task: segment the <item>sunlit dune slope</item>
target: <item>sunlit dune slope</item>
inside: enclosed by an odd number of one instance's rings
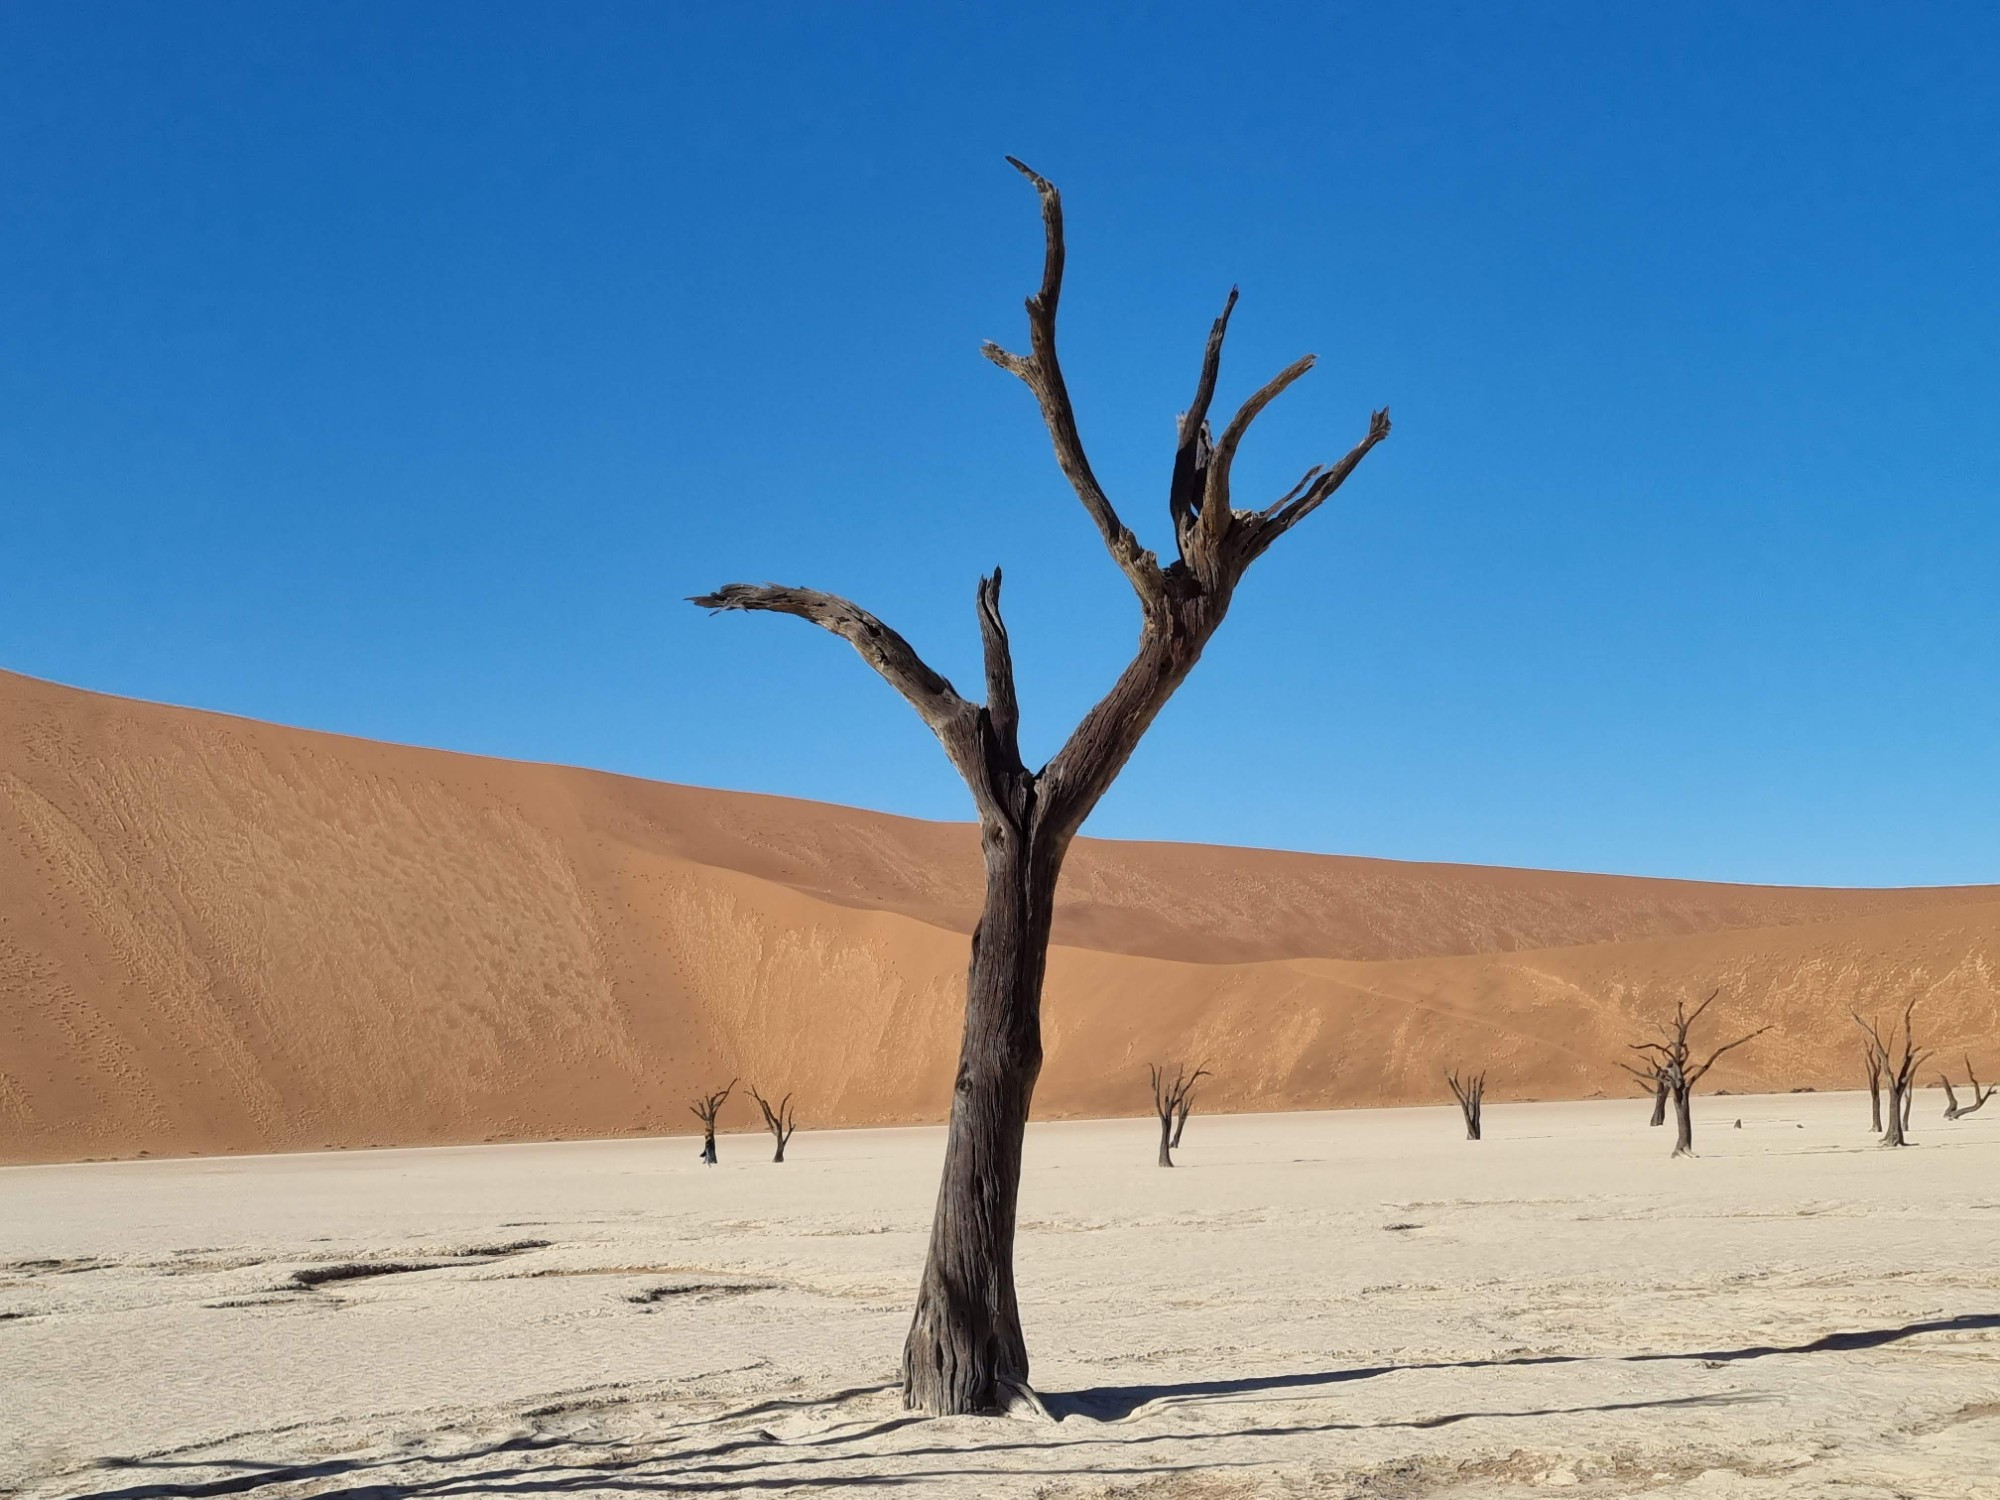
[[[91,694],[0,673],[0,1160],[599,1135],[689,1127],[686,1099],[737,1074],[795,1097],[810,1126],[936,1119],[948,1094],[980,860],[972,830],[836,807],[391,746]],[[2000,1048],[1993,959],[2000,932],[2000,888],[1824,892],[1394,862],[1222,848],[1083,840],[1065,875],[1046,1004],[1049,1043],[1038,1114],[1128,1113],[1142,1106],[1145,1061],[1200,1055],[1216,1072],[1206,1105],[1238,1109],[1436,1100],[1444,1060],[1490,1067],[1495,1100],[1622,1090],[1615,1060],[1642,1012],[1719,984],[1718,1029],[1773,1023],[1774,1033],[1719,1065],[1712,1081],[1726,1088],[1852,1085],[1855,1033],[1845,1014],[1923,994],[1928,1037],[1948,1048]]]

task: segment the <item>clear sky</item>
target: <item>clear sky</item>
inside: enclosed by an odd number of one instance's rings
[[[360,735],[958,819],[970,803],[915,716],[840,643],[793,619],[701,614],[682,598],[730,580],[800,582],[847,594],[894,624],[968,691],[978,684],[974,579],[1004,563],[1030,755],[1046,755],[1130,654],[1134,604],[1054,465],[1029,395],[976,353],[983,337],[1018,345],[1041,250],[1032,192],[1001,160],[1017,153],[1062,185],[1071,227],[1064,352],[1087,443],[1125,519],[1162,547],[1173,425],[1225,290],[1242,285],[1220,405],[1309,349],[1323,364],[1261,422],[1237,470],[1239,496],[1277,495],[1308,463],[1340,455],[1385,403],[1397,429],[1338,497],[1253,570],[1221,635],[1088,826],[1096,834],[1741,880],[1867,884],[2000,881],[2000,191],[2000,9],[1987,4],[629,5],[81,5],[13,0],[0,27],[0,665],[67,683]]]

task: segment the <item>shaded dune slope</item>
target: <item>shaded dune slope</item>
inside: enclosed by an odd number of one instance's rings
[[[955,1056],[961,978],[981,873],[973,830],[815,804],[378,744],[112,698],[0,673],[0,1161],[586,1136],[688,1128],[687,1098],[736,1074],[796,1095],[812,1126],[940,1118]],[[1081,840],[1064,879],[1048,985],[1042,1116],[1131,1113],[1142,1106],[1145,1061],[1201,1054],[1217,1071],[1203,1107],[1242,1109],[1435,1101],[1441,1060],[1490,1066],[1494,1100],[1623,1091],[1615,1060],[1647,1010],[1719,984],[1718,1029],[1773,1023],[1774,1034],[1722,1063],[1711,1081],[1730,1089],[1853,1086],[1852,1006],[1880,1010],[1922,993],[1929,1038],[1953,1051],[2000,1044],[2000,888],[1804,891],[1209,848]],[[746,1128],[751,1111],[732,1103],[724,1123]]]

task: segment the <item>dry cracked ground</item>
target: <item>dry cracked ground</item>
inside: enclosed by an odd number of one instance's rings
[[[1947,1124],[1924,1094],[1912,1150],[1876,1148],[1856,1095],[1701,1099],[1694,1161],[1668,1161],[1668,1132],[1646,1128],[1647,1101],[1488,1105],[1486,1141],[1467,1143],[1450,1110],[1193,1118],[1180,1168],[1158,1170],[1148,1120],[1037,1125],[1030,1135],[1019,1258],[1024,1314],[1047,1417],[922,1420],[901,1411],[893,1380],[943,1142],[938,1129],[801,1133],[777,1166],[763,1137],[725,1136],[717,1169],[683,1139],[0,1169],[0,1494],[25,1497],[325,1496],[878,1494],[902,1497],[1572,1496],[2000,1497],[2000,1109]]]

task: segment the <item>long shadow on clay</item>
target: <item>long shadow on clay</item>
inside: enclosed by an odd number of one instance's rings
[[[1755,1396],[1721,1393],[1554,1408],[1461,1411],[1384,1421],[1255,1425],[1196,1434],[1176,1432],[1101,1433],[1091,1424],[1013,1441],[969,1441],[853,1451],[852,1445],[929,1422],[909,1415],[787,1442],[759,1430],[699,1446],[658,1446],[673,1427],[655,1433],[653,1443],[551,1436],[521,1437],[460,1454],[329,1460],[305,1465],[254,1461],[112,1460],[105,1466],[144,1473],[196,1467],[234,1470],[219,1478],[181,1483],[154,1482],[78,1495],[74,1500],[186,1500],[248,1494],[274,1486],[313,1485],[314,1500],[416,1500],[431,1497],[600,1490],[668,1495],[797,1488],[893,1489],[916,1482],[973,1477],[998,1454],[1011,1451],[1158,1450],[1198,1437],[1281,1438],[1377,1428],[1433,1429],[1470,1421],[1519,1419],[1611,1411],[1713,1407],[1764,1399]],[[1410,1363],[1226,1380],[1099,1388],[1042,1397],[1053,1415],[1117,1421],[1143,1406],[1331,1386],[1411,1370],[1504,1368],[1593,1362],[1727,1361],[1871,1349],[1927,1333],[2000,1329],[2000,1314],[1970,1314],[1885,1328],[1831,1334],[1808,1342],[1706,1351],[1609,1356],[1557,1355]],[[1188,1464],[1166,1463],[1034,1469],[1044,1479],[1076,1474],[1102,1480],[1184,1471]],[[776,1401],[681,1427],[740,1421],[769,1409],[822,1403]],[[899,1466],[884,1473],[825,1472],[860,1459]],[[517,1456],[532,1460],[479,1468],[478,1461]],[[433,1479],[407,1477],[412,1468],[439,1470]],[[842,1395],[868,1395],[886,1388],[862,1387]],[[387,1468],[405,1471],[399,1480],[378,1474]],[[533,1460],[561,1451],[559,1462]],[[1232,1467],[1205,1460],[1203,1468]]]
[[[1623,1362],[1693,1361],[1721,1363],[1769,1357],[1871,1349],[1927,1333],[1971,1331],[2000,1328],[2000,1314],[1986,1313],[1915,1322],[1894,1327],[1835,1333],[1794,1345],[1754,1345],[1722,1350],[1604,1356],[1563,1354],[1382,1365],[1239,1379],[1093,1388],[1074,1392],[1041,1394],[1046,1406],[1058,1419],[1074,1414],[1102,1421],[1116,1421],[1151,1403],[1170,1403],[1335,1385],[1411,1370],[1476,1369],[1571,1364],[1607,1359]]]
[[[180,1484],[154,1483],[78,1496],[74,1500],[182,1500],[249,1493],[269,1486],[356,1476],[359,1482],[311,1491],[313,1500],[420,1500],[429,1497],[610,1491],[654,1495],[737,1493],[762,1490],[890,1489],[937,1480],[969,1480],[991,1472],[995,1456],[1015,1452],[1057,1455],[1107,1449],[1169,1449],[1198,1435],[1178,1432],[1066,1437],[1050,1432],[1019,1440],[922,1443],[909,1447],[852,1449],[857,1442],[929,1422],[927,1418],[906,1415],[845,1432],[786,1442],[761,1433],[697,1448],[638,1452],[630,1441],[523,1439],[463,1455],[420,1459],[420,1463],[453,1466],[433,1479],[367,1477],[369,1471],[405,1466],[409,1458],[333,1460],[301,1467],[235,1462],[245,1472],[210,1481]],[[1376,1429],[1432,1429],[1469,1421],[1521,1419],[1630,1410],[1708,1407],[1758,1401],[1760,1397],[1725,1394],[1651,1399],[1555,1408],[1468,1411],[1385,1421],[1256,1425],[1201,1434],[1201,1438],[1283,1438]],[[1082,1477],[1103,1481],[1255,1466],[1256,1459],[1180,1462],[1037,1465],[1019,1472],[1041,1478]],[[561,1461],[472,1469],[461,1467],[471,1459],[570,1448]],[[119,1466],[139,1470],[181,1466],[156,1460],[125,1460]],[[827,1473],[827,1469],[861,1462],[898,1467]]]

